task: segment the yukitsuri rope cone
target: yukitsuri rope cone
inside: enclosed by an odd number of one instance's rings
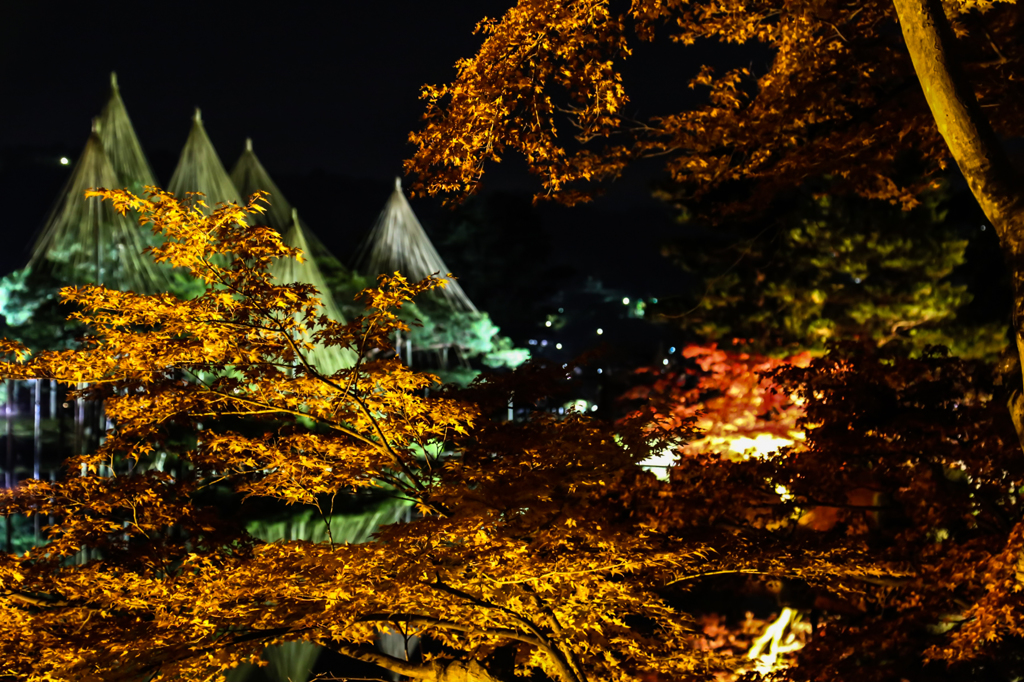
[[[230,177],[243,199],[247,199],[256,191],[261,190],[269,193],[269,205],[265,213],[254,218],[283,234],[291,228],[292,220],[292,208],[290,204],[270,177],[268,173],[253,151],[252,138],[247,138],[243,152],[231,172]]]
[[[196,107],[191,131],[180,156],[178,164],[167,187],[180,201],[190,192],[203,192],[207,213],[211,213],[218,203],[231,203],[242,204],[242,198],[220,160],[203,126],[200,109]]]
[[[313,285],[318,291],[324,315],[337,322],[344,323],[345,319],[334,299],[327,283],[311,254],[311,246],[297,214],[297,210],[293,208],[291,226],[282,236],[283,242],[290,247],[300,249],[305,256],[301,263],[294,259],[278,259],[269,270],[278,284],[300,283]],[[333,346],[327,347],[317,344],[311,354],[312,361],[319,371],[326,374],[332,374],[341,369],[353,366],[356,360],[356,355],[351,349]]]
[[[154,186],[158,184],[140,144],[120,93],[116,73],[112,72],[110,76],[111,91],[110,96],[99,117],[100,126],[99,133],[104,150],[119,180],[118,186],[126,188],[136,194],[141,194],[146,186]]]
[[[346,321],[332,294],[329,286],[316,262],[315,254],[327,251],[300,219],[296,210],[290,204],[276,185],[254,153],[251,139],[247,139],[245,149],[232,171],[231,178],[243,197],[249,197],[259,189],[269,193],[269,206],[265,214],[250,218],[279,231],[286,246],[303,250],[304,259],[301,263],[292,259],[280,259],[272,266],[271,272],[279,284],[303,283],[310,284],[317,288],[324,312],[330,319],[342,323]],[[328,348],[318,346],[313,352],[313,360],[319,370],[328,373],[352,366],[356,359],[353,351],[336,347]]]
[[[91,133],[67,183],[60,194],[33,247],[30,266],[34,268],[50,268],[58,278],[69,284],[101,284],[107,287],[144,293],[162,290],[166,283],[163,275],[148,255],[142,253],[147,241],[142,228],[129,218],[119,215],[109,202],[84,198],[85,190],[100,187],[109,188],[123,186],[105,151],[100,135],[100,119],[94,119]]]
[[[377,221],[361,247],[356,262],[357,270],[372,277],[382,274],[391,274],[398,271],[410,280],[419,280],[437,273],[438,277],[447,279],[447,285],[439,291],[438,299],[457,311],[477,312],[477,309],[456,281],[446,277],[449,270],[433,245],[405,197],[401,185],[401,179],[396,176],[395,187]]]
[[[259,189],[269,193],[269,205],[265,213],[253,218],[285,235],[294,227],[294,211],[293,207],[274,182],[254,152],[251,138],[247,138],[244,150],[231,172],[231,179],[245,201]],[[322,254],[334,257],[305,222],[300,219],[298,223],[302,237],[309,248],[302,247],[312,259]]]

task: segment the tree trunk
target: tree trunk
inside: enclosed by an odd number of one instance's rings
[[[917,75],[938,128],[977,201],[996,231],[1010,270],[1014,290],[1013,331],[1021,366],[1024,372],[1024,198],[1020,179],[977,101],[976,97],[955,55],[955,40],[940,0],[894,0],[903,35]],[[1015,379],[1018,383],[1009,406],[1018,435],[1024,448],[1024,376]]]

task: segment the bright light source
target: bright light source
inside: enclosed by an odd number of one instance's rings
[[[666,449],[659,454],[652,456],[638,463],[643,469],[652,473],[660,480],[668,480],[668,469],[674,464],[677,459],[677,455],[674,451]]]
[[[529,339],[528,344],[531,345],[537,345],[537,343],[538,343],[536,339]]]
[[[676,350],[676,347],[673,346],[669,348],[669,354],[674,354]]]
[[[586,412],[589,404],[587,400],[583,399],[577,399],[565,404],[566,409],[579,413]]]
[[[602,368],[598,368],[597,371],[598,374],[602,374],[603,373],[603,369]]]
[[[598,409],[598,405],[594,404],[595,405],[592,405],[590,409],[592,412],[596,412]]]
[[[781,484],[777,484],[775,487],[775,491],[780,497],[781,501],[785,502],[790,500],[794,498],[794,497],[785,486]]]
[[[561,343],[557,343],[556,345],[556,349],[560,350],[562,349],[562,345]]]
[[[596,332],[598,335],[602,335],[604,333],[602,328],[598,328],[596,331]]]
[[[794,444],[792,439],[775,436],[767,433],[762,433],[753,438],[743,436],[730,440],[729,449],[738,454],[745,455],[751,455],[757,458],[763,458],[779,449]]]
[[[545,327],[550,327],[552,326],[552,322],[549,320],[548,319],[545,323]]]
[[[631,300],[627,297],[625,297],[622,299],[622,303],[625,305],[629,305],[630,301]]]
[[[854,282],[858,284],[862,282],[862,279],[858,277],[854,277]]]
[[[61,165],[68,165],[70,162],[68,158],[66,157],[61,157],[59,161]]]
[[[667,365],[669,364],[669,360],[666,358],[667,359],[663,359],[663,365]]]

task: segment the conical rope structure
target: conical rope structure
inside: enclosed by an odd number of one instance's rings
[[[263,216],[253,216],[253,220],[264,221],[266,225],[273,228],[283,235],[293,228],[294,211],[290,203],[271,178],[265,168],[254,153],[251,138],[247,138],[243,152],[236,163],[231,173],[231,178],[245,201],[259,189],[269,193],[269,206]],[[306,254],[314,258],[321,255],[334,257],[301,218],[299,222],[303,236],[309,247]]]
[[[356,269],[370,276],[399,272],[410,280],[420,280],[437,273],[438,277],[448,280],[446,286],[439,291],[438,298],[456,311],[477,312],[477,309],[456,281],[446,277],[449,270],[433,245],[405,197],[401,185],[401,179],[396,177],[394,189],[377,221],[361,247],[356,262]]]
[[[320,270],[315,257],[318,252],[327,253],[326,249],[300,219],[296,210],[291,206],[254,153],[251,139],[247,139],[245,149],[232,171],[231,178],[244,197],[249,197],[259,189],[270,193],[268,211],[261,216],[253,215],[251,219],[277,230],[286,245],[303,251],[304,259],[301,263],[292,259],[280,259],[270,269],[279,284],[303,283],[313,285],[318,290],[324,314],[336,322],[345,323],[345,318],[334,298],[327,282]],[[353,365],[356,357],[349,349],[318,347],[313,352],[313,361],[320,371],[330,373]]]
[[[200,110],[196,107],[191,131],[182,152],[177,166],[167,188],[171,192],[181,201],[190,192],[200,192],[205,195],[204,202],[208,206],[207,213],[211,213],[218,203],[231,203],[242,204],[241,196],[221,162],[203,125]]]
[[[135,132],[119,90],[116,73],[112,72],[110,77],[111,89],[110,98],[100,114],[100,137],[103,147],[120,182],[117,186],[126,188],[137,194],[141,194],[145,186],[154,186],[158,184],[146,158]]]
[[[261,190],[269,193],[269,205],[266,212],[257,218],[282,234],[288,231],[292,224],[292,207],[279,189],[254,153],[251,138],[247,138],[243,152],[231,172],[230,178],[245,201],[256,191]]]
[[[308,641],[292,641],[269,647],[264,651],[264,656],[269,662],[269,677],[276,682],[308,682],[312,676],[315,665],[323,648]]]
[[[247,662],[230,670],[226,674],[227,682],[247,682],[251,680],[261,680],[271,682],[307,682],[312,676],[318,658],[324,648],[306,641],[291,641],[267,647],[263,653],[268,665],[260,668]]]
[[[69,283],[85,283],[102,284],[111,288],[144,292],[163,290],[166,280],[151,258],[141,252],[147,246],[143,228],[117,213],[109,202],[102,202],[97,198],[85,199],[85,190],[100,187],[112,188],[121,186],[117,173],[106,154],[101,140],[99,119],[94,119],[92,131],[82,153],[34,245],[30,267],[50,267],[57,277]]]
[[[311,254],[311,247],[307,239],[296,210],[292,209],[291,227],[283,234],[282,241],[289,247],[300,249],[304,255],[303,263],[291,258],[279,259],[271,266],[270,271],[278,284],[283,285],[296,283],[309,284],[317,289],[324,313],[329,318],[340,323],[346,322],[344,316],[333,298],[328,285]],[[332,374],[340,369],[351,367],[355,364],[356,356],[352,350],[335,346],[327,347],[318,344],[311,353],[312,362],[321,373]]]

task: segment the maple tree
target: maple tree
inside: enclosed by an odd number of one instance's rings
[[[459,61],[451,84],[423,88],[427,106],[423,128],[410,136],[418,148],[405,167],[422,178],[419,190],[462,197],[479,186],[486,164],[517,151],[541,178],[541,195],[571,203],[589,198],[597,182],[617,177],[631,160],[661,156],[672,183],[665,195],[712,223],[763,208],[781,193],[805,181],[830,175],[835,189],[912,207],[953,157],[998,235],[1014,281],[1014,327],[1019,349],[1024,349],[1024,210],[1016,174],[997,138],[1021,135],[1019,80],[1022,50],[1020,13],[1012,2],[907,0],[858,3],[774,1],[756,3],[637,0],[624,8],[604,0],[521,0],[500,19],[485,19],[477,28],[486,36],[476,57]],[[692,62],[682,49],[678,69],[666,69],[665,87],[685,83],[705,96],[694,105],[639,121],[630,115],[629,85],[621,73],[632,53],[656,38],[694,47]],[[750,47],[768,48],[767,68],[739,67],[718,74],[710,61],[749,61]],[[1024,403],[1018,398],[1012,411],[1018,424],[1024,424]]]
[[[208,290],[192,300],[80,286],[63,290],[89,332],[78,349],[32,353],[16,342],[4,341],[3,377],[56,379],[104,402],[113,426],[95,452],[71,458],[57,482],[30,480],[0,495],[2,513],[46,515],[47,544],[0,559],[0,675],[29,680],[205,678],[257,657],[267,644],[305,640],[415,679],[490,682],[527,674],[562,681],[702,678],[754,668],[753,662],[709,641],[716,631],[692,601],[717,586],[740,591],[782,580],[798,606],[820,611],[799,665],[784,672],[793,679],[888,679],[895,674],[957,680],[1020,668],[1022,569],[1014,562],[1024,538],[1017,492],[1024,479],[1016,438],[984,372],[959,360],[932,354],[909,362],[887,353],[844,351],[777,371],[773,382],[802,403],[804,442],[772,459],[723,457],[711,448],[693,450],[658,481],[638,464],[658,451],[698,437],[686,413],[670,425],[641,415],[614,426],[575,413],[561,419],[541,411],[520,422],[497,421],[512,395],[525,406],[545,395],[548,381],[564,385],[566,370],[530,366],[468,387],[422,393],[433,377],[415,372],[386,354],[401,305],[439,282],[408,283],[399,275],[366,292],[367,314],[343,326],[320,315],[315,291],[305,284],[275,285],[267,270],[276,257],[302,257],[270,229],[245,226],[258,201],[206,212],[157,190],[145,201],[124,191],[97,191],[121,210],[137,210],[167,240],[152,255],[189,270]],[[392,496],[416,504],[417,518],[382,527],[370,542],[349,545],[330,537],[333,502],[354,495]],[[324,521],[324,542],[263,542],[245,532],[239,497],[301,505]],[[401,660],[370,647],[378,628],[426,637],[424,660]],[[345,344],[359,354],[357,365],[326,376],[306,359],[314,344]],[[159,452],[179,459],[174,475],[145,465]],[[810,509],[831,508],[829,523],[800,524]],[[853,485],[875,491],[869,504],[848,501]],[[712,351],[694,354],[713,368],[729,359]]]
[[[663,157],[670,181],[661,194],[711,225],[749,216],[803,183],[826,177],[834,190],[914,208],[953,157],[998,235],[1014,281],[1014,326],[1019,354],[1024,352],[1024,238],[1021,186],[996,136],[1019,136],[1021,41],[1020,13],[1011,3],[904,0],[847,4],[835,2],[636,2],[522,0],[501,18],[482,21],[483,44],[475,57],[460,61],[451,84],[424,88],[425,124],[411,138],[418,148],[406,169],[420,174],[425,192],[460,197],[478,188],[486,165],[516,151],[542,180],[539,195],[572,203],[590,198],[599,182],[617,177],[628,163],[643,157]],[[949,544],[950,509],[911,497],[955,479],[974,487],[983,476],[955,472],[966,460],[949,460],[929,437],[942,431],[936,415],[969,406],[995,410],[1009,396],[1017,433],[1024,434],[1019,368],[1008,368],[1000,391],[983,389],[984,371],[939,358],[921,342],[912,361],[893,348],[877,351],[871,360],[814,360],[815,374],[781,373],[802,384],[807,440],[764,462],[772,473],[787,459],[809,468],[797,478],[805,485],[829,491],[830,505],[817,505],[811,488],[760,486],[765,495],[793,496],[812,509],[796,527],[826,536],[840,526],[884,554],[897,548],[919,576],[930,573],[948,593],[978,591],[972,561],[1004,572],[984,579],[997,596],[945,606],[944,624],[902,621],[914,633],[954,630],[957,646],[932,648],[930,657],[969,658],[1004,634],[990,628],[1001,618],[1016,623],[1022,579],[1019,515],[1008,513],[986,547],[976,522],[964,515],[959,539]],[[743,369],[693,377],[659,370],[653,383],[630,396],[648,399],[657,426],[696,415],[720,431],[782,427],[760,408],[763,392],[758,382],[714,383],[726,376],[746,378],[756,359],[692,348],[692,353]],[[914,677],[895,662],[915,660],[904,635],[863,600],[866,628],[850,627],[843,645],[826,635],[813,637],[792,677],[841,680],[855,669],[868,676]],[[663,88],[688,85],[704,97],[678,110],[636,120],[624,65],[654,37],[683,44],[678,63],[660,65]],[[692,442],[668,475],[694,488],[694,496],[668,501],[651,520],[676,514],[681,525],[691,523],[698,509],[728,516],[730,527],[750,525],[751,495],[709,494],[702,476],[720,475],[719,453],[697,453]],[[871,320],[871,300],[863,304],[855,333],[887,345],[896,335],[886,321],[917,327],[936,315],[948,317],[952,288],[895,302],[904,307]],[[786,309],[790,344],[806,346],[830,293],[841,293],[825,273],[820,292],[810,287]],[[998,466],[1007,486],[993,485],[991,497],[1015,504],[1014,448],[998,415],[977,422],[1002,433]],[[872,239],[870,231],[831,235],[817,229],[811,249],[835,243],[850,247],[850,265],[857,266],[857,239]],[[752,298],[753,320],[707,315],[709,326],[774,327]],[[900,613],[939,603],[920,592],[907,602],[896,588],[891,605]],[[750,47],[767,47],[768,65],[715,72],[713,62],[743,63],[764,53]],[[991,652],[987,664],[959,671],[965,677],[989,666],[1019,666],[1018,658]],[[972,456],[981,456],[979,436],[959,432]],[[850,330],[823,323],[824,331],[850,334]],[[976,545],[969,561],[960,543]],[[878,404],[899,410],[883,417]],[[944,393],[959,383],[962,397]],[[927,506],[931,520],[915,515]]]
[[[804,417],[803,408],[770,379],[770,373],[784,366],[807,367],[812,356],[806,351],[794,356],[778,359],[721,349],[714,345],[706,346],[690,345],[680,351],[681,358],[693,362],[679,368],[643,367],[636,370],[636,374],[651,380],[627,391],[620,399],[628,402],[637,401],[643,406],[639,410],[650,419],[651,428],[668,432],[677,432],[692,424],[700,434],[683,442],[676,450],[684,457],[714,453],[733,458],[741,458],[753,451],[763,455],[792,444],[804,435],[797,423]]]
[[[521,0],[500,19],[484,19],[476,29],[486,37],[476,57],[458,61],[452,84],[425,87],[425,126],[411,137],[419,148],[406,169],[421,172],[427,192],[464,194],[478,187],[486,163],[519,151],[542,180],[543,193],[570,202],[589,198],[588,183],[618,176],[627,162],[643,156],[666,156],[666,169],[678,187],[675,198],[691,203],[742,182],[727,195],[736,205],[716,205],[721,212],[761,203],[793,184],[832,173],[845,188],[912,206],[949,157],[925,99],[912,96],[919,80],[897,28],[897,13],[892,3],[877,1],[847,5],[835,2],[663,2],[640,0],[624,8],[602,0]],[[988,120],[1003,135],[1021,134],[1021,123],[1014,114],[1022,97],[1009,76],[1020,71],[1019,17],[1010,3],[971,0],[946,4],[962,60]],[[685,110],[638,120],[631,117],[630,85],[621,74],[630,57],[653,39],[713,49],[679,51],[676,64],[661,64],[664,88],[690,87],[705,96]],[[753,66],[717,73],[710,61],[750,63],[750,45],[770,49],[766,67]],[[905,2],[904,26],[934,10],[937,3]],[[909,175],[899,167],[909,149],[914,152],[916,173]]]
[[[70,459],[59,482],[29,480],[2,496],[3,513],[51,515],[46,544],[19,556],[6,554],[0,567],[3,675],[32,679],[174,677],[200,679],[260,652],[270,642],[303,638],[416,678],[491,680],[486,657],[502,650],[512,656],[510,667],[541,671],[566,682],[596,675],[624,679],[637,670],[678,669],[674,644],[687,630],[642,581],[622,581],[621,574],[645,567],[678,567],[701,556],[671,558],[643,533],[614,527],[587,499],[614,480],[619,468],[647,452],[642,439],[624,447],[605,426],[583,419],[536,419],[528,429],[488,421],[488,409],[507,405],[511,386],[476,386],[473,401],[421,391],[434,380],[381,353],[394,330],[405,329],[396,309],[438,282],[408,283],[397,274],[366,293],[369,313],[344,326],[321,316],[312,286],[275,286],[267,270],[274,258],[299,256],[271,230],[246,227],[246,216],[260,205],[221,207],[206,217],[200,204],[183,204],[157,190],[147,202],[122,191],[100,191],[122,211],[137,210],[167,241],[152,251],[156,260],[186,269],[208,286],[204,295],[188,300],[85,286],[62,292],[91,331],[77,350],[38,352],[5,340],[4,377],[57,379],[104,403],[113,427],[95,452]],[[259,543],[207,500],[216,489],[315,508],[328,523],[335,496],[371,491],[415,502],[422,518],[382,530],[376,542],[361,545],[297,542]],[[449,653],[418,664],[389,657],[367,646],[379,626],[426,629]],[[315,343],[348,345],[360,355],[356,366],[325,377],[306,358]],[[665,631],[663,643],[653,647],[624,620],[635,615]],[[158,451],[181,460],[176,476],[142,465]],[[93,561],[68,564],[86,548]]]

